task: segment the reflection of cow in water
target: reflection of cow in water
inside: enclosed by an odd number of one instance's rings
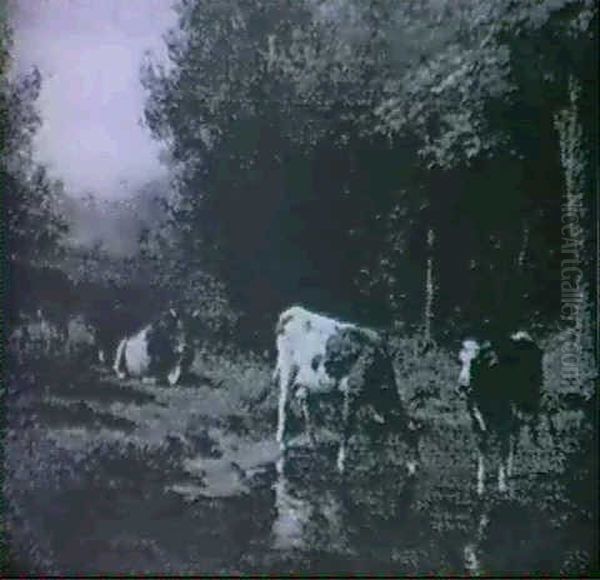
[[[153,323],[147,325],[138,332],[122,339],[118,345],[113,368],[119,378],[124,378],[128,376],[142,378],[152,377],[159,380],[166,380],[172,385],[176,384],[189,369],[193,358],[193,352],[189,344],[183,321],[174,309],[169,309],[166,313]]]
[[[295,485],[287,479],[284,475],[280,474],[274,484],[276,517],[273,521],[272,530],[273,548],[283,550],[295,549],[302,550],[317,542],[326,542],[330,552],[347,552],[349,548],[348,528],[346,523],[347,509],[344,503],[342,494],[337,490],[328,488],[324,484],[319,490],[309,489],[299,483]]]

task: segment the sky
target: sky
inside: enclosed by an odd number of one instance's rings
[[[13,56],[18,71],[26,71],[37,65],[43,77],[42,91],[37,104],[44,123],[35,139],[35,152],[37,159],[47,165],[52,176],[63,180],[68,194],[79,196],[91,193],[104,198],[124,198],[140,184],[165,176],[166,171],[157,158],[161,147],[141,124],[143,114],[144,92],[139,80],[139,70],[145,50],[150,50],[159,58],[164,58],[163,34],[175,24],[175,15],[171,8],[172,0],[15,0],[16,9],[13,16],[14,42]]]

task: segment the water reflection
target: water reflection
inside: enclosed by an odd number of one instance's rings
[[[482,507],[478,510],[476,530],[472,539],[465,545],[463,553],[464,555],[464,564],[465,572],[471,575],[476,576],[481,575],[483,571],[482,564],[482,546],[485,539],[490,521],[489,509]]]
[[[279,550],[307,550],[324,549],[328,552],[341,552],[346,553],[350,551],[346,530],[344,523],[346,508],[341,494],[335,489],[315,489],[300,482],[293,482],[284,473],[279,473],[274,485],[276,514],[272,527],[273,547]]]
[[[426,471],[416,478],[406,478],[402,470],[388,468],[355,471],[340,478],[331,463],[314,454],[297,452],[285,469],[276,474],[272,488],[274,509],[269,542],[276,561],[289,562],[281,569],[294,570],[296,565],[303,569],[310,564],[316,572],[350,570],[406,574],[436,573],[481,576],[488,574],[518,574],[531,569],[552,570],[567,557],[573,560],[579,557],[574,548],[582,542],[576,536],[570,541],[565,535],[565,529],[572,529],[576,534],[585,529],[575,520],[569,526],[553,517],[550,508],[529,497],[513,499],[493,494],[484,501],[463,490],[453,480],[441,485]]]
[[[355,555],[362,561],[367,553],[381,563],[390,562],[394,553],[400,553],[414,548],[415,538],[421,535],[423,523],[414,510],[415,478],[408,478],[400,465],[393,469],[379,466],[374,468],[352,472],[343,476],[338,473],[327,454],[320,456],[305,450],[297,450],[291,460],[276,466],[276,479],[273,485],[275,500],[275,518],[272,525],[272,547],[278,550],[308,553]]]

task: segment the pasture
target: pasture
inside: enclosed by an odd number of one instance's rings
[[[283,477],[274,469],[278,451],[275,441],[277,394],[269,385],[273,361],[255,355],[198,353],[192,379],[176,387],[130,380],[120,381],[105,369],[58,360],[32,360],[14,372],[8,381],[5,459],[6,520],[11,558],[9,570],[51,573],[147,573],[372,572],[402,574],[497,573],[520,576],[528,572],[584,574],[596,568],[594,494],[594,432],[581,411],[559,408],[554,416],[559,438],[553,443],[544,424],[539,448],[524,433],[516,460],[514,486],[510,497],[498,496],[490,471],[489,494],[480,501],[475,492],[475,446],[464,404],[453,392],[458,366],[453,357],[439,348],[420,356],[409,338],[396,343],[398,379],[414,414],[425,422],[421,468],[414,479],[408,479],[402,461],[403,446],[390,439],[371,446],[363,436],[357,436],[344,480],[335,470],[334,422],[326,406],[322,410],[317,450],[308,448],[298,420],[292,427],[298,433]]]

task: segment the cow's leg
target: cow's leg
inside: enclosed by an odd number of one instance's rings
[[[125,350],[127,343],[127,339],[123,339],[119,344],[116,353],[113,369],[115,373],[119,379],[124,379],[126,376],[126,372],[122,369],[125,365]]]
[[[508,452],[507,467],[507,474],[508,478],[512,478],[514,471],[514,459],[518,448],[520,436],[520,432],[517,428],[517,430],[511,434],[510,439]]]
[[[286,439],[286,421],[289,410],[289,405],[290,389],[296,373],[294,369],[282,368],[278,367],[275,374],[274,382],[279,382],[280,392],[278,410],[278,425],[276,439],[280,446],[281,451],[285,452],[287,444]]]
[[[478,456],[477,479],[477,495],[482,496],[484,492],[485,482],[485,460],[484,453],[481,448],[478,451]]]
[[[342,393],[342,432],[337,460],[337,468],[339,472],[343,474],[345,470],[345,465],[348,445],[352,427],[352,416],[353,412],[352,405],[352,394],[350,390],[347,377],[340,382],[340,386],[339,388]]]
[[[420,439],[419,428],[416,422],[409,418],[406,430],[406,441],[408,448],[408,458],[406,464],[408,473],[411,477],[415,474],[420,462],[420,451],[419,447]]]
[[[276,440],[280,445],[280,447],[283,451],[284,447],[285,425],[288,406],[288,398],[287,385],[282,381],[281,372],[279,369],[275,372],[274,383],[279,382],[280,391],[278,405],[278,423],[276,436]]]
[[[273,380],[275,386],[279,383],[280,392],[278,410],[278,424],[276,438],[280,448],[280,456],[276,463],[276,468],[277,472],[280,476],[284,474],[285,464],[285,459],[287,448],[287,443],[286,422],[289,411],[289,404],[290,390],[296,375],[296,370],[285,367],[283,368],[278,364]]]
[[[311,416],[309,395],[307,390],[304,389],[299,392],[299,397],[305,422],[305,427],[311,447],[314,448],[316,447],[316,441]]]
[[[509,490],[506,481],[506,477],[510,453],[511,441],[512,435],[503,436],[500,446],[500,460],[498,463],[498,491],[501,493],[505,493]]]
[[[182,372],[181,362],[177,362],[176,366],[168,373],[167,378],[169,385],[173,386],[177,384],[181,378]]]
[[[482,414],[476,404],[471,404],[469,409],[476,437],[478,457],[477,476],[477,495],[482,496],[484,492],[485,482],[485,457],[487,453],[489,444],[489,436],[488,429]]]

